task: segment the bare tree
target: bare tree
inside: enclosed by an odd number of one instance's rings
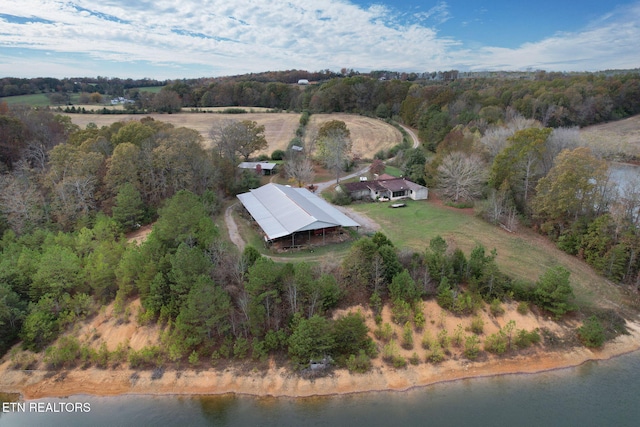
[[[294,154],[293,156],[288,157],[285,163],[285,172],[288,179],[294,182],[297,187],[302,187],[309,183],[311,183],[315,174],[313,164],[306,156]]]
[[[259,125],[254,121],[245,120],[243,121],[227,121],[212,127],[209,132],[210,137],[214,143],[219,155],[235,161],[237,159],[237,155],[241,155],[247,161],[252,153],[259,150],[265,149],[269,146],[264,135],[265,128],[263,125]]]
[[[480,196],[488,175],[486,166],[482,159],[477,155],[460,152],[452,152],[443,159],[442,163],[438,168],[438,186],[444,196],[454,201],[467,200],[472,200]]]

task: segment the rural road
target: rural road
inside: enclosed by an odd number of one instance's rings
[[[400,125],[411,137],[413,141],[413,148],[418,148],[418,147],[420,144],[420,142],[417,136],[414,131],[410,128],[404,125],[400,124]]]

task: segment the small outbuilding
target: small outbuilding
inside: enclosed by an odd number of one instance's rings
[[[238,165],[238,168],[246,170],[253,170],[262,175],[271,175],[275,174],[278,164],[273,162],[243,162]]]

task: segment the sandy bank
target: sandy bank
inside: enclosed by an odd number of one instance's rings
[[[43,370],[25,372],[8,369],[9,361],[0,365],[0,391],[20,393],[25,399],[49,397],[59,397],[82,394],[105,396],[125,394],[182,394],[187,395],[236,393],[259,396],[300,397],[392,390],[399,391],[446,381],[515,373],[535,373],[549,370],[576,366],[590,360],[603,360],[640,349],[640,324],[628,324],[630,334],[618,337],[615,341],[607,343],[602,349],[593,351],[585,348],[576,348],[554,352],[543,352],[539,350],[530,354],[507,357],[488,357],[486,361],[449,360],[437,365],[423,363],[403,369],[395,369],[378,363],[368,374],[350,374],[345,370],[336,370],[331,376],[312,380],[304,379],[283,368],[272,367],[265,371],[239,375],[234,369],[197,371],[190,370],[165,372],[161,379],[152,380],[150,371],[135,371],[129,369],[101,370],[95,368],[57,372],[53,375]],[[139,378],[133,380],[132,375],[136,372]]]

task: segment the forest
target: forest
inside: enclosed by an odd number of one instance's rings
[[[27,369],[40,351],[51,368],[80,362],[101,366],[126,361],[133,367],[154,367],[169,363],[247,359],[264,360],[271,355],[283,356],[298,370],[328,356],[353,371],[364,371],[379,353],[393,365],[403,365],[391,348],[375,348],[362,315],[352,314],[333,319],[332,310],[363,303],[378,313],[376,336],[386,334],[379,311],[388,303],[395,322],[408,328],[424,328],[424,316],[416,303],[432,298],[452,314],[472,316],[486,304],[498,311],[504,301],[515,300],[558,318],[576,310],[567,269],[551,268],[529,283],[514,279],[498,269],[495,249],[477,245],[469,254],[452,247],[441,236],[425,243],[423,251],[415,252],[396,247],[382,232],[356,240],[342,260],[333,263],[275,262],[249,245],[242,253],[222,238],[217,219],[227,198],[260,185],[254,173],[237,171],[236,161],[256,151],[223,150],[226,140],[220,139],[213,149],[205,149],[199,133],[149,118],[81,129],[53,110],[0,104],[0,352],[5,353],[19,340],[28,351],[15,360],[15,365]],[[386,79],[357,75],[332,76],[322,83],[310,86],[237,77],[217,80],[170,82],[163,88],[181,100],[181,108],[213,106],[261,106],[302,112],[299,135],[291,135],[296,144],[319,145],[303,132],[311,113],[345,112],[374,116],[417,128],[422,143],[418,148],[402,145],[377,154],[373,162],[389,161],[416,182],[426,183],[454,207],[474,206],[478,215],[501,228],[531,227],[554,241],[562,250],[579,257],[613,281],[636,291],[640,283],[638,223],[640,192],[634,185],[616,190],[609,179],[607,157],[617,155],[583,146],[577,127],[628,117],[640,113],[640,77],[637,73],[566,75],[539,73],[531,80],[489,79],[461,79],[445,81]],[[57,337],[113,301],[119,314],[134,315],[137,323],[163,325],[162,346],[149,346],[141,350],[89,348],[68,335],[52,346]],[[595,311],[578,333],[587,345],[597,346],[621,328],[621,317],[606,310]],[[504,331],[484,343],[484,350],[500,354],[512,346],[512,331]],[[153,222],[153,231],[141,245],[127,243],[126,233]],[[480,340],[474,333],[465,339],[465,353],[471,360],[480,352]],[[429,344],[429,360],[436,362],[444,356],[446,340]],[[523,331],[520,347],[539,341],[533,332]],[[139,297],[142,309],[130,314],[128,302]],[[261,131],[247,124],[255,137]],[[229,136],[220,129],[217,138]]]

